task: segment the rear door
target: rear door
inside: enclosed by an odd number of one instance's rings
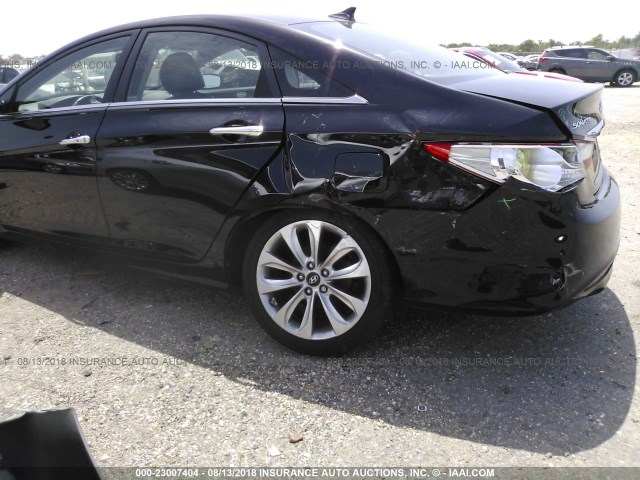
[[[261,168],[279,152],[283,138],[284,116],[282,105],[265,46],[254,40],[212,29],[177,28],[150,29],[143,33],[126,69],[129,80],[121,84],[117,101],[109,107],[98,135],[99,188],[113,243],[131,253],[183,262],[196,262],[206,254],[225,218]]]
[[[595,49],[586,49],[587,59],[586,63],[587,65],[584,79],[588,81],[608,81],[612,79],[615,72],[616,64],[609,59],[611,55],[604,51]]]
[[[566,74],[572,76],[582,79],[588,78],[589,73],[587,68],[588,66],[586,62],[586,50],[581,48],[577,48],[573,49],[567,49],[556,52],[558,56],[564,57],[560,63]]]
[[[108,230],[101,207],[97,187],[95,138],[115,87],[115,82],[124,61],[125,52],[133,41],[134,32],[128,32],[89,42],[40,65],[3,94],[4,107],[0,114],[0,221],[3,229],[32,234],[45,234],[72,240],[108,240]]]

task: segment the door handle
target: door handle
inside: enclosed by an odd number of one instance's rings
[[[79,135],[81,136],[77,136],[63,139],[59,144],[64,146],[65,145],[84,145],[88,144],[92,141],[91,140],[90,136],[86,135]]]
[[[264,129],[262,125],[244,125],[242,126],[228,126],[212,128],[209,132],[212,135],[239,135],[251,137],[258,137],[263,133]]]

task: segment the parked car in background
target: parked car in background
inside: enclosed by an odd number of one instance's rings
[[[503,72],[516,74],[542,77],[569,81],[582,82],[582,80],[562,74],[545,72],[530,71],[522,67],[516,63],[507,59],[501,55],[494,52],[484,47],[461,47],[451,49],[458,52],[470,58],[486,63],[486,64]]]
[[[531,71],[536,70],[538,66],[538,62],[541,55],[539,54],[533,54],[531,55],[525,56],[522,61],[521,66],[526,69]]]
[[[21,74],[17,69],[10,67],[0,67],[0,86],[8,83],[15,78]]]
[[[500,55],[504,57],[513,62],[514,62],[518,63],[522,58],[521,57],[511,53],[505,52],[496,52]]]
[[[566,47],[554,47],[543,52],[539,62],[538,69],[544,71],[560,73],[574,76],[588,82],[607,82],[620,87],[628,87],[640,79],[640,61],[636,60],[618,58],[605,50],[589,46],[570,46]]]
[[[468,310],[513,314],[536,313],[561,307],[605,289],[619,244],[620,207],[619,188],[601,161],[597,137],[604,125],[600,85],[545,80],[528,75],[507,75],[481,62],[467,66],[462,55],[409,38],[400,38],[355,21],[353,8],[327,18],[291,19],[262,17],[198,16],[159,19],[124,25],[90,35],[54,53],[0,91],[0,236],[17,240],[40,239],[123,254],[127,262],[214,285],[240,287],[259,324],[275,339],[300,352],[322,354],[344,351],[377,334],[398,301],[413,301]]]

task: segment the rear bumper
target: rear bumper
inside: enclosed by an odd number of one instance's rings
[[[562,307],[578,299],[598,292],[606,286],[618,248],[621,210],[618,185],[605,170],[601,188],[595,201],[588,205],[580,204],[581,186],[570,192],[555,194],[524,189],[520,182],[509,181],[471,208],[462,212],[447,212],[395,210],[386,212],[378,225],[387,236],[386,240],[394,253],[402,276],[407,300],[468,310],[511,314],[540,312]]]

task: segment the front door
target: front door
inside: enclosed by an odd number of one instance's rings
[[[46,65],[37,67],[3,96],[4,103],[0,116],[0,224],[3,229],[22,233],[51,235],[68,239],[108,240],[108,229],[101,207],[97,187],[95,138],[106,111],[110,93],[114,83],[111,77],[117,76],[119,62],[132,35],[121,34],[116,37],[78,48],[53,60]]]

